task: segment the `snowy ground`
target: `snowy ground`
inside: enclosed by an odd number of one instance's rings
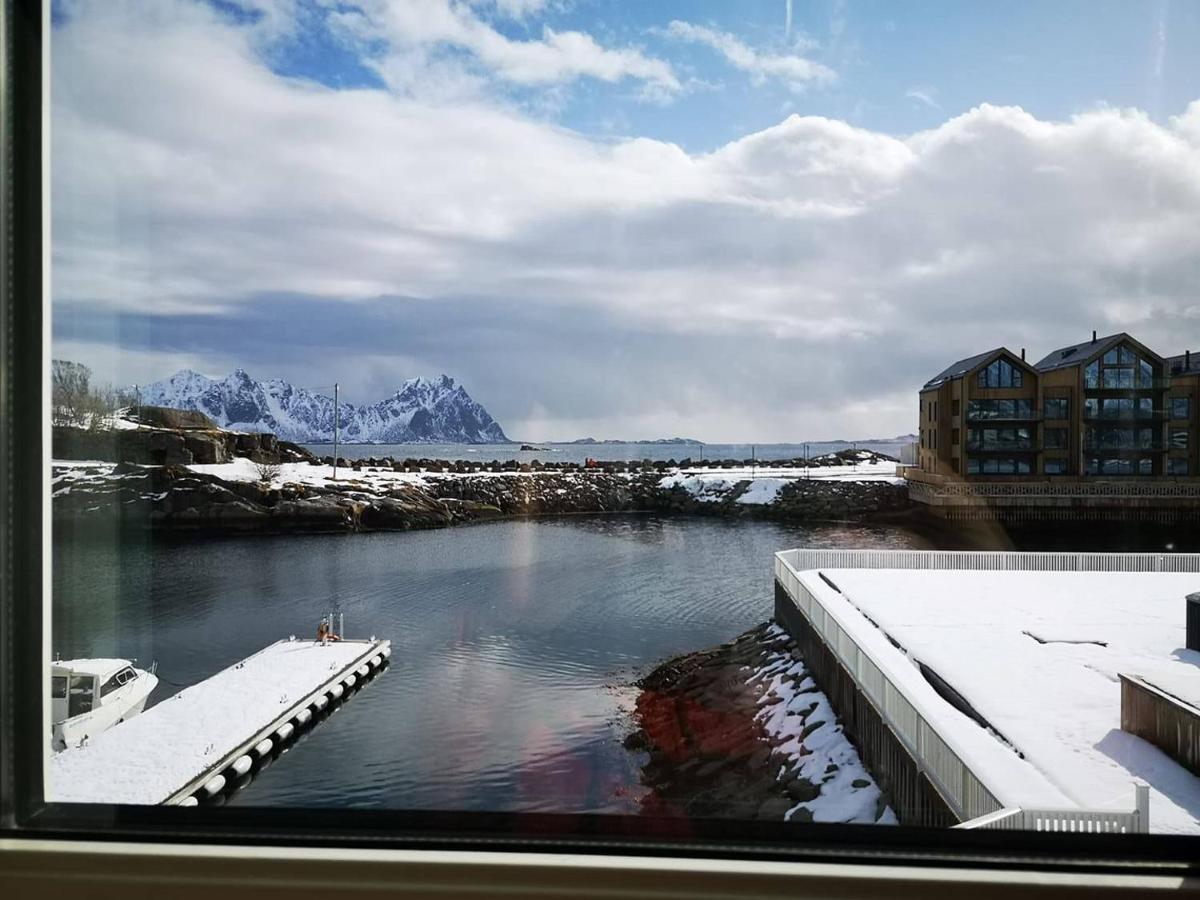
[[[797,661],[788,653],[775,652],[765,666],[755,671],[747,682],[762,682],[767,689],[759,701],[761,710],[755,717],[770,737],[780,740],[779,750],[790,757],[793,773],[820,787],[820,793],[813,799],[799,803],[789,810],[785,818],[790,819],[803,809],[810,813],[814,822],[898,824],[895,814],[889,807],[880,808],[881,792],[841,727],[827,698],[807,673],[803,662]],[[786,632],[774,623],[767,633],[773,637],[786,636]]]
[[[1120,673],[1142,675],[1149,681],[1170,681],[1169,691],[1200,704],[1200,653],[1185,650],[1185,595],[1200,589],[1200,576],[1189,574],[937,571],[919,570],[823,570],[848,600],[879,626],[851,613],[844,623],[859,637],[874,631],[873,652],[890,656],[889,670],[921,694],[921,711],[960,738],[970,737],[963,729],[989,734],[932,693],[912,661],[921,660],[955,688],[1058,791],[1079,807],[1129,810],[1133,805],[1135,778],[1151,786],[1150,821],[1153,832],[1200,833],[1200,780],[1152,745],[1120,730]],[[825,603],[842,599],[818,578],[806,577],[805,582]],[[1002,760],[969,756],[973,769],[978,758],[1000,778]],[[880,628],[907,650],[908,658],[880,636]]]
[[[47,799],[53,802],[159,804],[175,792],[348,666],[369,648],[365,641],[345,641],[320,645],[308,640],[278,642],[163,701],[134,718],[91,738],[85,746],[56,753],[49,761],[47,776]]]

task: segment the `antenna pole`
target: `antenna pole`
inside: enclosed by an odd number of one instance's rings
[[[333,471],[333,480],[337,480],[338,445],[339,443],[339,405],[338,401],[339,385],[335,382],[334,389],[334,448]]]

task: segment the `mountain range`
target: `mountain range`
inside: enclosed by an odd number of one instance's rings
[[[296,443],[326,443],[334,438],[334,399],[281,380],[256,381],[241,367],[222,379],[213,379],[185,369],[163,380],[139,388],[141,404],[202,411],[224,428],[241,431],[266,431]],[[339,439],[347,443],[509,443],[502,427],[454,379],[444,374],[436,380],[417,378],[406,380],[392,396],[371,405],[339,404]]]

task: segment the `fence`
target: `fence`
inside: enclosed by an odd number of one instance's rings
[[[945,481],[938,483],[911,477],[900,471],[909,483],[910,493],[915,499],[940,497],[945,498],[988,498],[1021,497],[1057,499],[1125,499],[1130,498],[1193,499],[1200,498],[1200,483],[1193,480],[1132,480],[1126,483],[1110,481],[1041,481],[983,482]]]
[[[1122,553],[898,550],[796,549],[777,553],[776,573],[778,578],[781,561],[798,572],[827,568],[1022,571],[1115,572],[1200,573],[1200,554],[1182,553]]]
[[[775,554],[775,580],[850,675],[861,692],[961,823],[974,827],[1019,828],[1054,831],[1148,831],[1148,810],[1142,810],[1143,793],[1138,792],[1138,806],[1133,812],[1074,810],[1019,810],[1020,815],[994,816],[1007,808],[918,709],[918,704],[904,686],[889,678],[881,662],[859,644],[834,611],[830,609],[806,586],[802,573],[823,568],[974,569],[1013,571],[1158,571],[1192,572],[1200,570],[1200,557],[1187,554],[1112,554],[798,549]],[[989,824],[974,825],[977,819]]]

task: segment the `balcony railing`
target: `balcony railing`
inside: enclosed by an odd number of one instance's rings
[[[1009,422],[1013,421],[1026,422],[1041,421],[1043,417],[1042,410],[1033,410],[1026,412],[1015,412],[1011,414],[1003,414],[999,415],[991,413],[982,414],[977,411],[967,411],[966,421],[971,423],[986,422]]]
[[[1157,440],[1149,442],[1139,442],[1129,445],[1115,445],[1096,441],[1083,440],[1082,449],[1087,452],[1115,454],[1120,453],[1162,452],[1170,448],[1169,444],[1161,440]]]
[[[1102,381],[1090,383],[1085,380],[1084,387],[1085,392],[1100,391],[1163,391],[1172,387],[1172,379],[1168,377],[1146,379],[1135,379],[1132,384],[1122,385],[1110,383],[1106,384]]]
[[[973,452],[1034,452],[1037,448],[1034,441],[1002,442],[972,441],[968,439],[967,450]]]
[[[1085,408],[1083,416],[1085,421],[1094,422],[1152,422],[1167,418],[1169,414],[1166,409],[1154,409],[1149,412],[1134,411],[1126,413],[1105,413],[1104,411],[1090,412]]]

